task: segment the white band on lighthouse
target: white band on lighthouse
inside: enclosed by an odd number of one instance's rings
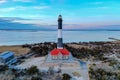
[[[63,49],[63,47],[57,47],[57,49]]]
[[[62,38],[62,30],[60,29],[58,29],[58,38]]]

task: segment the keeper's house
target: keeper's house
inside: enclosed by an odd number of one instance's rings
[[[61,59],[66,60],[69,58],[69,51],[66,49],[53,49],[51,52],[52,59],[53,59],[63,60]]]
[[[17,62],[17,58],[14,57],[15,52],[14,54],[14,52],[7,51],[0,54],[0,64],[3,65],[10,65],[16,62]]]

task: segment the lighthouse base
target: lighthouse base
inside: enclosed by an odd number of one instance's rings
[[[51,63],[74,63],[75,61],[71,53],[69,53],[68,59],[53,59],[51,55],[50,56],[50,52],[46,57],[46,62]]]

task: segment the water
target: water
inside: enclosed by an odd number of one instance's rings
[[[16,45],[30,43],[48,42],[57,42],[57,31],[5,31],[1,30],[0,33],[0,45]],[[112,37],[115,38],[120,39],[120,31],[63,31],[63,39],[65,40],[62,40],[66,43],[67,42],[82,42],[97,41],[112,41],[108,39],[108,37]]]

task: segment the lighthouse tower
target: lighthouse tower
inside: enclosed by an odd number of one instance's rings
[[[57,49],[63,49],[63,45],[62,32],[62,16],[60,14],[58,17],[58,40],[57,45]]]

